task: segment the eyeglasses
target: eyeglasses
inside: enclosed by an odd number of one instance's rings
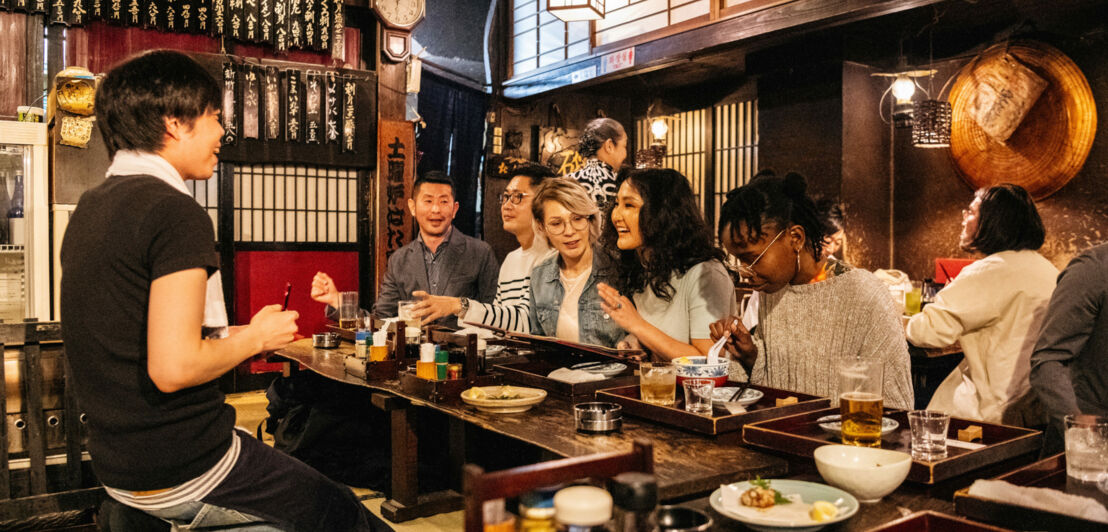
[[[519,205],[522,201],[525,196],[529,196],[530,194],[521,192],[517,192],[513,193],[506,192],[502,194],[501,193],[499,201],[501,205],[510,202],[515,205]]]
[[[752,262],[748,264],[740,264],[738,267],[739,274],[745,278],[752,278],[757,275],[753,268],[755,264],[759,261],[773,244],[786,230],[781,230]]]
[[[547,233],[551,235],[560,235],[564,233],[567,225],[571,226],[576,231],[584,230],[588,225],[592,216],[573,215],[568,223],[561,219],[556,219],[548,223],[544,223],[543,225]]]

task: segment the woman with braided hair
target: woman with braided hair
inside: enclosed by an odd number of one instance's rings
[[[603,213],[615,198],[617,190],[617,173],[627,156],[627,148],[628,138],[623,127],[618,121],[608,118],[598,118],[592,120],[586,125],[578,146],[578,153],[587,159],[585,165],[580,169],[565,176],[578,182],[584,186]]]
[[[757,327],[752,335],[736,317],[729,316],[710,325],[714,341],[731,331],[726,349],[739,361],[754,383],[831,398],[839,397],[838,367],[840,360],[854,356],[881,360],[885,368],[883,392],[886,407],[912,408],[913,394],[907,345],[897,309],[883,283],[870,273],[834,259],[821,257],[826,227],[811,199],[806,194],[807,183],[801,175],[791,173],[782,178],[766,174],[729,193],[720,213],[719,238],[726,250],[741,261],[740,274],[750,280],[761,295]]]

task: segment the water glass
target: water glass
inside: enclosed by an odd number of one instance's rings
[[[950,416],[944,412],[921,410],[916,410],[908,413],[908,419],[911,430],[911,454],[914,459],[930,461],[945,458],[947,454],[947,438]]]
[[[881,426],[883,411],[883,378],[884,366],[879,359],[856,358],[852,357],[842,360],[839,369],[839,399],[842,424],[842,440],[843,444],[873,447],[881,447]]]
[[[339,326],[346,329],[354,329],[359,326],[358,319],[359,303],[358,292],[352,291],[347,292],[340,292],[338,312],[339,316]]]
[[[398,304],[398,318],[405,323],[405,327],[420,327],[420,319],[413,316],[412,307],[418,302],[414,300],[401,300]]]
[[[715,382],[713,379],[685,379],[683,382],[685,402],[685,410],[694,413],[710,413],[712,410],[712,399]]]
[[[1065,429],[1064,435],[1067,470],[1068,476],[1081,483],[1095,484],[1108,475],[1108,416],[1080,415],[1066,415],[1064,419]]]
[[[664,406],[671,406],[675,404],[676,379],[676,367],[667,362],[645,362],[640,365],[640,390],[642,400],[649,403]]]

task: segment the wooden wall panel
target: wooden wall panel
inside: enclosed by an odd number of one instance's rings
[[[25,27],[26,15],[20,13],[0,12],[0,119],[14,119],[18,106],[30,104],[25,98],[26,70],[25,60],[26,54],[26,34]]]

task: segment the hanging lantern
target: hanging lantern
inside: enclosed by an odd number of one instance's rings
[[[569,22],[595,20],[602,19],[605,15],[605,0],[547,0],[546,4],[546,8],[548,12],[563,21]]]
[[[915,147],[924,148],[944,148],[950,146],[951,126],[951,105],[948,101],[932,100],[917,101],[914,105],[914,114],[912,128],[912,142]]]

